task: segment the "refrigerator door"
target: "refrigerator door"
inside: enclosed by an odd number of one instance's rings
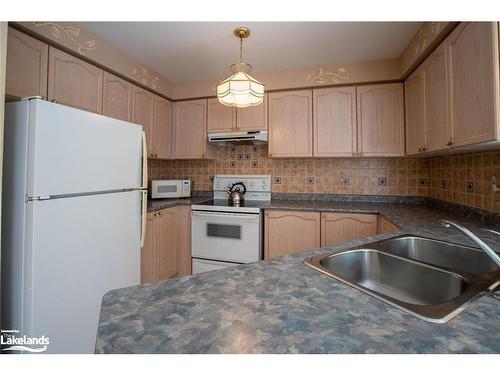
[[[27,196],[42,197],[137,188],[142,186],[142,127],[137,125],[42,100],[29,100],[28,145],[28,167]]]
[[[140,220],[142,191],[129,191],[126,192],[56,199],[27,203],[27,248],[24,281],[25,285],[23,326],[22,331],[36,337],[43,335],[49,338],[48,353],[94,353],[94,348],[102,298],[104,294],[113,289],[139,284],[140,280]]]

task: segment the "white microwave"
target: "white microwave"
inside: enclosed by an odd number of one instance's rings
[[[173,198],[190,197],[191,188],[191,184],[190,180],[151,180],[151,198],[154,199]]]

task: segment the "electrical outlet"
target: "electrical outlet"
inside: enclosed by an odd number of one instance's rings
[[[466,184],[466,188],[468,193],[473,193],[474,191],[474,182],[470,181],[467,181]]]
[[[378,177],[378,186],[387,186],[387,178],[385,177]]]

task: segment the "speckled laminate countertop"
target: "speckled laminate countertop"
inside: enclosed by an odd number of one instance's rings
[[[191,197],[189,198],[179,198],[157,199],[148,199],[147,212],[152,212],[167,208],[172,207],[179,205],[186,205],[197,204],[206,201],[210,200],[212,198],[202,197]]]
[[[328,248],[317,249],[272,260],[233,267],[228,269],[111,291],[103,297],[96,349],[96,353],[500,353],[500,302],[485,295],[472,303],[462,312],[447,324],[436,324],[425,322],[305,266],[302,260],[313,255],[351,247],[379,239],[392,237],[397,234],[384,234]],[[300,201],[273,201],[265,207],[279,209],[381,213],[400,227],[400,233],[409,233],[469,244],[469,240],[454,230],[442,228],[439,221],[444,218],[457,221],[477,232],[483,224],[439,210],[418,205],[371,203]],[[480,236],[496,250],[500,251],[499,239],[485,233]]]

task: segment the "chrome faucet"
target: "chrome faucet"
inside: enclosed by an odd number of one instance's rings
[[[442,224],[447,228],[454,227],[465,235],[469,238],[486,253],[495,264],[500,268],[500,256],[496,252],[473,233],[469,230],[461,225],[447,220],[442,220]],[[496,234],[500,234],[498,232],[490,230],[492,232]]]

